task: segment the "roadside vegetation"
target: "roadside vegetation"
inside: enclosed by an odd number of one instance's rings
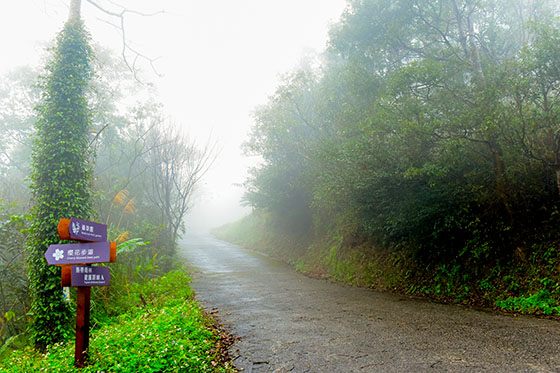
[[[229,362],[224,360],[226,345],[221,344],[220,338],[225,339],[225,335],[216,328],[193,299],[193,294],[188,285],[190,280],[183,270],[173,270],[160,277],[132,283],[130,292],[101,306],[98,303],[93,312],[96,322],[91,334],[88,365],[79,371],[86,372],[160,372],[164,371],[207,372],[234,372]],[[4,372],[74,372],[74,343],[72,339],[68,341],[50,345],[43,354],[30,347],[18,349],[0,361],[0,370]]]
[[[66,294],[60,286],[60,267],[47,265],[43,255],[50,244],[62,243],[57,234],[58,219],[73,217],[100,222],[108,226],[108,241],[117,241],[117,262],[108,264],[111,276],[110,286],[93,288],[91,300],[91,323],[89,359],[83,371],[137,372],[188,371],[196,372],[233,371],[227,359],[226,347],[229,339],[198,306],[189,287],[190,278],[178,264],[176,253],[178,237],[184,232],[183,219],[191,207],[193,190],[213,162],[212,146],[200,146],[166,120],[156,94],[137,80],[137,72],[130,71],[122,60],[100,46],[94,46],[80,17],[80,0],[71,2],[69,18],[50,51],[49,63],[44,68],[22,67],[2,77],[0,85],[0,120],[2,124],[0,160],[0,372],[73,372],[76,304],[76,288],[70,288]]]
[[[267,103],[255,111],[255,125],[245,151],[263,159],[246,180],[246,203],[254,208],[254,214],[233,226],[222,228],[220,236],[246,246],[263,249],[292,263],[298,269],[352,284],[424,296],[440,300],[493,307],[513,312],[560,315],[560,246],[560,48],[559,7],[556,1],[411,1],[365,0],[351,2],[339,22],[332,26],[326,52],[303,60],[299,68],[288,74]]]

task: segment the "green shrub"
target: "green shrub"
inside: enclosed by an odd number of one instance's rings
[[[28,225],[28,216],[9,215],[14,206],[4,206],[0,197],[0,319],[0,359],[9,349],[26,341],[25,331],[28,323],[27,314],[30,304],[29,289],[27,280],[25,244],[26,235],[21,231]]]
[[[495,304],[496,306],[505,310],[523,313],[539,313],[545,315],[560,315],[560,307],[557,301],[552,296],[549,290],[543,289],[536,294],[526,297],[521,296],[517,297],[512,297],[505,299],[497,300]]]
[[[89,365],[80,371],[85,372],[203,372],[232,371],[229,367],[218,363],[216,348],[217,334],[213,332],[209,322],[192,297],[192,290],[188,287],[189,277],[182,271],[173,271],[153,281],[152,296],[145,308],[133,308],[128,312],[107,322],[91,332]],[[29,348],[13,352],[10,358],[0,364],[0,372],[34,372],[38,371],[59,372],[74,372],[78,370],[73,367],[74,346],[73,342],[50,345],[46,353],[42,354]]]

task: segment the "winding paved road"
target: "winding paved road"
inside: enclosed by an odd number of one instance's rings
[[[302,276],[281,263],[210,237],[191,237],[181,244],[181,253],[193,273],[193,286],[202,305],[216,316],[239,339],[232,348],[236,366],[246,372],[560,372],[560,322],[477,311],[465,307],[436,304],[423,300],[344,286]]]

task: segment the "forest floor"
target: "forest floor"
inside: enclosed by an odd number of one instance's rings
[[[238,337],[231,349],[231,355],[237,368],[246,372],[326,372],[333,371],[356,372],[405,372],[418,371],[451,372],[560,372],[560,321],[508,315],[460,306],[437,304],[427,300],[357,288],[306,277],[277,261],[213,238],[199,236],[180,243],[180,255],[185,258],[193,277],[192,286],[200,303],[234,335]]]

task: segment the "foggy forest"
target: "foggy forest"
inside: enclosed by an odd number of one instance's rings
[[[41,45],[13,36],[34,55],[0,68],[0,372],[481,372],[552,372],[560,370],[560,4],[553,0],[385,0],[194,2],[147,2],[96,0],[30,1],[27,5],[42,21],[26,26]],[[48,24],[54,32],[40,38]]]

